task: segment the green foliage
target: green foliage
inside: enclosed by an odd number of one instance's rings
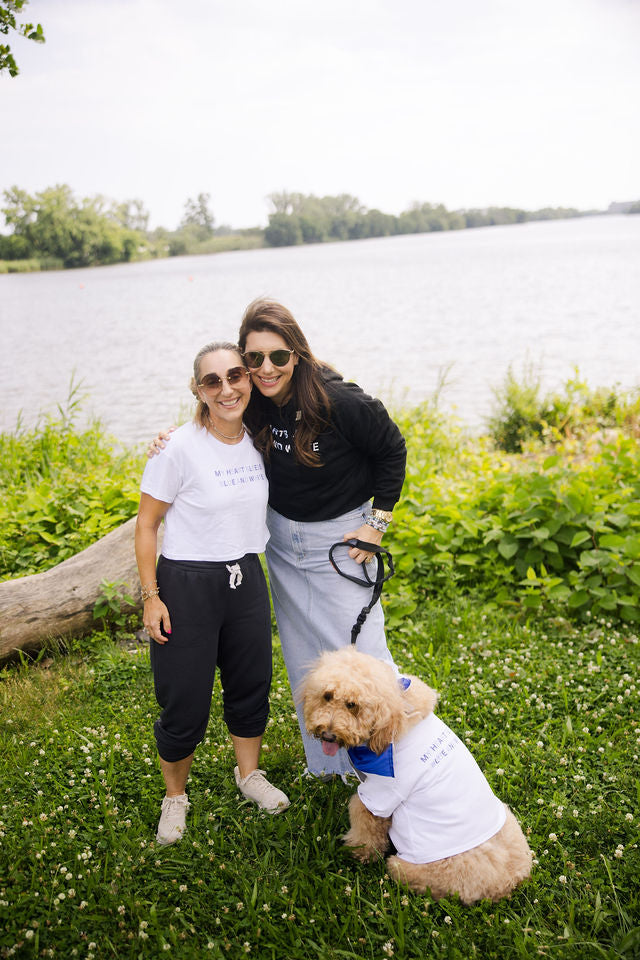
[[[210,193],[200,193],[195,200],[190,198],[185,202],[185,212],[180,227],[192,227],[196,229],[200,240],[206,239],[212,235],[214,227],[214,216],[209,207],[210,201]]]
[[[640,391],[621,392],[615,389],[592,389],[580,379],[577,369],[574,377],[565,384],[563,391],[541,395],[540,376],[531,365],[526,365],[521,379],[517,379],[510,366],[502,386],[494,390],[494,409],[488,421],[489,433],[498,447],[510,453],[521,453],[529,441],[544,438],[547,442],[575,437],[583,437],[595,431],[610,428],[622,428],[629,432],[640,432]]]
[[[269,246],[283,246],[296,245],[302,243],[303,239],[302,229],[299,217],[291,215],[277,213],[269,216],[269,224],[265,231],[265,240]]]
[[[494,410],[488,422],[489,432],[498,447],[508,452],[521,452],[525,441],[542,435],[545,414],[540,399],[540,381],[530,366],[525,369],[523,380],[518,380],[509,366],[503,385],[494,390]]]
[[[20,14],[28,0],[0,0],[0,34],[6,36],[12,31],[21,36],[39,43],[46,42],[41,24],[36,25],[29,23],[17,23],[16,14]],[[0,44],[0,73],[7,71],[11,77],[16,77],[19,73],[19,69],[8,44]]]
[[[34,259],[26,259],[22,260],[0,260],[0,273],[6,274],[9,273],[19,273],[36,272],[41,270],[41,261]]]
[[[128,592],[125,584],[121,581],[109,582],[103,580],[101,584],[101,592],[94,606],[92,613],[94,620],[101,621],[103,631],[109,631],[113,633],[123,632],[128,628],[131,615],[136,609],[136,601]],[[128,611],[122,607],[131,607]]]
[[[99,423],[95,422],[84,428],[74,426],[80,402],[77,388],[72,385],[66,409],[60,408],[58,419],[46,418],[35,430],[27,431],[18,426],[14,432],[0,434],[0,485],[4,492],[0,504],[0,580],[42,571],[75,554],[135,514],[139,498],[140,459],[129,452],[117,452],[111,440],[104,435]]]
[[[396,601],[408,612],[411,598],[417,606],[427,596],[452,596],[472,592],[490,602],[524,610],[557,609],[572,617],[586,618],[602,615],[622,621],[640,621],[640,442],[619,431],[577,448],[574,442],[522,458],[496,454],[486,440],[469,441],[427,406],[400,420],[409,448],[407,481],[385,541],[393,553],[402,581],[385,599],[392,617]]]
[[[145,243],[143,233],[123,225],[123,220],[133,215],[123,209],[128,205],[115,206],[99,196],[77,200],[68,185],[58,185],[31,195],[16,186],[4,191],[4,206],[2,210],[6,223],[13,233],[0,239],[0,253],[5,259],[44,258],[57,258],[66,268],[128,261],[135,258]]]

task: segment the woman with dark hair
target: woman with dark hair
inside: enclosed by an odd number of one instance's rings
[[[256,446],[264,455],[269,481],[268,525],[270,533],[266,554],[273,602],[284,657],[294,694],[313,660],[323,652],[349,644],[352,625],[367,599],[358,585],[338,576],[327,558],[332,543],[349,539],[380,544],[403,485],[406,457],[405,441],[380,401],[371,397],[314,357],[305,336],[289,310],[277,301],[261,298],[249,304],[240,326],[239,345],[255,387],[245,418]],[[309,773],[325,777],[353,772],[346,754],[307,736],[300,707],[298,713]],[[383,613],[379,601],[368,615],[357,641],[359,649],[392,663],[385,639]],[[357,565],[372,559],[370,551],[353,546],[341,565],[347,573],[362,577]]]
[[[404,439],[380,401],[371,397],[314,356],[303,333],[290,311],[276,300],[258,298],[247,307],[240,326],[239,345],[255,388],[244,418],[257,449],[263,454],[269,483],[267,563],[273,603],[286,667],[294,695],[311,663],[323,652],[349,644],[352,627],[367,597],[359,586],[335,573],[327,554],[335,542],[351,539],[380,544],[402,490],[407,452]],[[309,774],[325,778],[354,772],[346,753],[307,736],[300,707],[296,705]],[[383,613],[379,601],[370,612],[357,639],[358,648],[393,664],[386,642]],[[374,556],[368,550],[352,546],[340,566],[347,573],[361,577],[360,565]],[[153,443],[150,454],[163,445],[164,433]]]
[[[262,737],[268,720],[271,673],[271,622],[268,591],[259,558],[268,537],[265,519],[267,484],[262,457],[255,448],[242,420],[252,392],[250,377],[236,345],[218,341],[202,347],[195,359],[191,389],[198,402],[195,418],[176,430],[169,448],[145,467],[135,538],[136,553],[144,603],[143,622],[149,636],[155,691],[162,713],[153,727],[166,789],[156,839],[161,844],[175,843],[184,834],[189,803],[185,789],[196,746],[205,735],[210,710],[215,672],[219,668],[223,692],[223,714],[236,755],[235,782],[241,793],[269,812],[278,813],[290,804],[285,794],[268,782],[258,768]],[[162,551],[156,565],[158,528],[164,518],[165,528]]]

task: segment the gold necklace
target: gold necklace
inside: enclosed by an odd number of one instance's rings
[[[246,430],[243,422],[241,430],[237,435],[229,436],[224,434],[216,428],[211,419],[209,415],[207,418],[209,422],[211,429],[221,437],[228,440],[237,440],[241,438]]]

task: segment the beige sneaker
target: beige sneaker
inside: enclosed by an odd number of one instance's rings
[[[241,793],[247,798],[257,803],[258,807],[270,813],[279,813],[286,809],[290,804],[288,797],[282,791],[275,787],[266,779],[264,770],[255,769],[246,778],[240,778],[238,766],[233,769],[237,786]]]
[[[162,802],[161,814],[156,837],[157,842],[162,845],[168,845],[180,841],[186,829],[186,815],[191,805],[185,792],[184,794],[172,797],[165,796]]]

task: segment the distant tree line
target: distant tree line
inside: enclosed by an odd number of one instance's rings
[[[149,232],[149,214],[141,200],[137,199],[117,203],[100,196],[78,199],[68,185],[57,185],[32,194],[15,186],[4,191],[2,210],[9,233],[0,236],[0,272],[92,266],[152,258],[263,246],[263,230],[234,231],[225,225],[216,229],[208,193],[186,200],[184,216],[177,230],[171,232],[161,227]]]
[[[297,193],[280,192],[271,194],[269,198],[274,208],[265,231],[265,242],[271,246],[280,246],[418,233],[520,223],[535,220],[562,219],[584,215],[574,208],[547,208],[533,212],[507,207],[450,211],[442,204],[416,203],[399,215],[386,214],[377,209],[366,209],[357,198],[347,194],[322,197]]]
[[[571,208],[547,208],[533,212],[503,207],[450,211],[442,204],[417,203],[399,215],[386,214],[376,209],[367,209],[354,197],[348,194],[320,197],[287,192],[273,193],[268,197],[273,207],[267,228],[235,230],[226,225],[216,226],[209,193],[201,193],[185,202],[183,218],[177,229],[170,231],[162,227],[149,231],[149,213],[140,199],[117,203],[100,195],[78,200],[68,185],[57,185],[32,194],[16,186],[4,191],[1,209],[9,233],[0,234],[0,272],[92,266],[160,257],[211,253],[268,246],[283,246],[460,229],[582,216],[584,212]],[[639,204],[627,204],[624,212],[635,212]]]

